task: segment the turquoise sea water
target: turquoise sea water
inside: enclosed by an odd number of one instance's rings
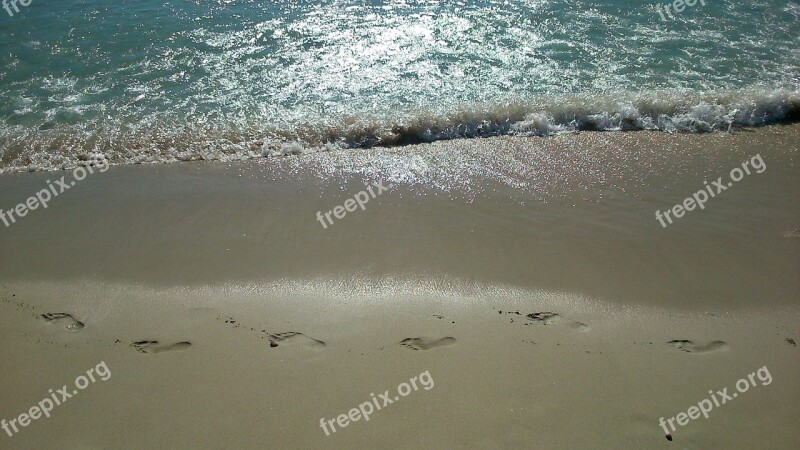
[[[611,0],[348,1],[162,0],[35,0],[12,15],[0,9],[0,171],[64,168],[101,154],[113,163],[164,162],[197,159],[238,159],[350,147],[388,145],[497,134],[545,134],[574,129],[708,131],[796,118],[800,103],[800,3],[784,0],[745,2],[705,0],[663,21],[653,3]]]

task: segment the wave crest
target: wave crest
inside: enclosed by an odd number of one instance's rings
[[[719,93],[647,93],[612,95],[572,95],[527,101],[465,106],[448,113],[418,112],[403,115],[396,119],[347,117],[327,123],[310,122],[278,127],[236,123],[213,126],[170,122],[154,125],[157,121],[147,121],[148,125],[104,126],[90,129],[67,125],[46,130],[7,126],[0,127],[0,172],[70,169],[81,164],[90,155],[102,155],[112,164],[164,163],[197,160],[229,161],[263,157],[285,156],[347,148],[408,145],[449,139],[484,137],[501,135],[546,136],[561,132],[658,130],[668,132],[702,132],[729,131],[739,127],[758,126],[800,119],[800,90],[771,89]]]

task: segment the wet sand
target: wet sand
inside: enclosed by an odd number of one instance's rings
[[[798,441],[798,339],[800,193],[797,166],[800,126],[769,126],[730,134],[584,133],[546,138],[496,138],[452,141],[420,146],[338,152],[231,164],[211,163],[118,167],[91,176],[13,226],[0,229],[0,304],[3,346],[0,418],[12,419],[102,360],[113,373],[11,437],[0,435],[5,449],[60,445],[67,448],[218,447],[279,448],[379,446],[446,448],[570,447],[793,448]],[[657,419],[671,417],[766,365],[774,382],[754,388],[672,433],[673,442],[667,441]],[[419,391],[327,437],[319,419],[330,419],[427,370],[436,386]],[[669,208],[759,153],[767,169],[750,175],[664,229],[654,213]],[[20,203],[63,172],[1,175],[0,209]],[[325,229],[315,218],[364,190],[364,182],[384,182],[393,187]],[[45,321],[44,313],[68,313],[82,328],[65,318]]]

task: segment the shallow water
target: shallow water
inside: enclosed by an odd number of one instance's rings
[[[749,4],[731,1],[690,7],[665,22],[652,4],[621,2],[498,0],[468,1],[291,1],[275,3],[240,0],[204,2],[66,0],[59,2],[36,1],[13,16],[0,17],[0,150],[0,171],[70,168],[91,154],[105,155],[114,164],[195,160],[228,160],[347,147],[402,144],[457,137],[503,134],[545,134],[572,129],[699,131],[725,130],[738,125],[758,125],[798,115],[800,9],[795,2],[772,0]]]

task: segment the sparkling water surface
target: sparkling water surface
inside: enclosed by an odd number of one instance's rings
[[[593,128],[624,128],[626,116],[634,128],[670,128],[657,120],[659,114],[691,113],[696,104],[708,100],[711,108],[691,117],[712,115],[708,125],[743,112],[730,98],[739,97],[755,108],[742,123],[757,122],[753,115],[785,115],[786,102],[794,102],[800,81],[800,5],[793,1],[699,2],[664,22],[654,4],[628,1],[494,0],[470,1],[292,1],[35,0],[12,17],[0,9],[0,143],[4,166],[43,168],[67,166],[90,152],[103,153],[120,163],[177,159],[216,158],[265,154],[280,141],[299,141],[304,146],[341,143],[347,146],[387,144],[514,131],[513,124],[542,109],[547,131],[564,129],[576,115],[611,115],[609,123],[595,120]],[[515,130],[543,131],[538,117],[529,118]],[[558,111],[558,104],[571,104],[571,108]]]

